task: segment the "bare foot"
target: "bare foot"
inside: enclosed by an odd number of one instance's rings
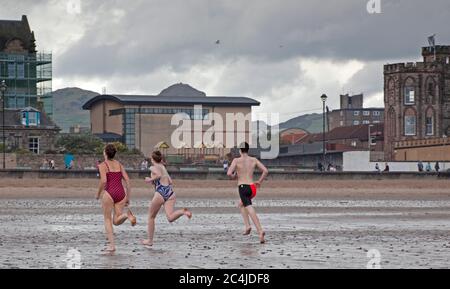
[[[134,227],[135,226],[137,222],[136,218],[133,214],[129,208],[127,214],[129,221],[130,219],[131,225]]]
[[[184,215],[188,217],[190,220],[192,217],[192,212],[191,212],[186,208],[182,209],[184,210]]]
[[[151,240],[145,239],[147,240],[142,240],[142,244],[147,247],[149,247],[153,246],[153,242],[149,241]]]
[[[262,243],[263,245],[266,241],[265,240],[265,232],[261,232],[259,235],[261,245]]]
[[[250,235],[251,231],[251,227],[247,228],[246,228],[243,234],[244,236],[249,235]]]

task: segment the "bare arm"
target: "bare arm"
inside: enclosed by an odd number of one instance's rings
[[[152,166],[150,169],[151,173],[150,172],[150,177],[146,177],[145,180],[145,182],[150,183],[154,182],[156,180],[160,179],[162,175],[160,171],[156,167]]]
[[[237,164],[237,161],[235,160],[234,159],[228,170],[227,175],[232,179],[236,179],[237,175],[235,173],[236,168]]]
[[[102,164],[98,166],[100,175],[100,180],[98,190],[96,196],[97,201],[99,199],[102,192],[104,191],[106,184],[107,181],[105,168]]]
[[[257,182],[257,184],[261,185],[263,181],[264,181],[268,174],[268,170],[260,161],[256,159],[256,165],[258,168],[262,173],[262,174],[260,178]]]

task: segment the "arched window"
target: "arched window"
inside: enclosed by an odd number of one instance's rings
[[[427,104],[431,104],[435,102],[435,98],[437,95],[437,86],[435,81],[433,78],[429,77],[426,82],[426,102]]]
[[[416,100],[416,84],[413,78],[409,77],[405,82],[404,89],[404,104],[407,105],[414,105]]]
[[[408,109],[405,111],[404,122],[404,135],[407,136],[415,136],[417,131],[416,132],[417,123],[417,119],[415,111],[412,109]]]
[[[396,113],[394,108],[392,106],[389,110],[388,115],[388,125],[389,123],[388,130],[388,134],[391,138],[396,136]]]
[[[429,108],[426,113],[426,119],[425,117],[426,123],[426,135],[428,136],[432,136],[435,134],[434,129],[434,123],[435,121],[434,116],[434,112],[432,108]]]

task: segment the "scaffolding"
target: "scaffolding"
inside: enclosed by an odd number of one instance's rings
[[[43,52],[25,54],[0,52],[0,80],[5,80],[8,87],[5,97],[6,101],[5,104],[6,108],[15,109],[21,109],[27,107],[33,107],[44,110],[47,115],[52,119],[53,113],[52,84],[52,54]]]

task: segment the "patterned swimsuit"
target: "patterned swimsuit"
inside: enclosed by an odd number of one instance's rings
[[[114,203],[118,203],[122,201],[126,196],[126,195],[122,182],[123,176],[121,171],[117,172],[110,172],[110,169],[106,161],[104,162],[108,170],[106,174],[107,180],[105,188],[105,191],[110,195],[114,202]]]
[[[155,189],[163,198],[166,203],[174,194],[174,192],[171,184],[167,185],[162,185],[160,179],[165,176],[169,177],[169,176],[166,170],[165,173],[161,178],[154,181]]]

